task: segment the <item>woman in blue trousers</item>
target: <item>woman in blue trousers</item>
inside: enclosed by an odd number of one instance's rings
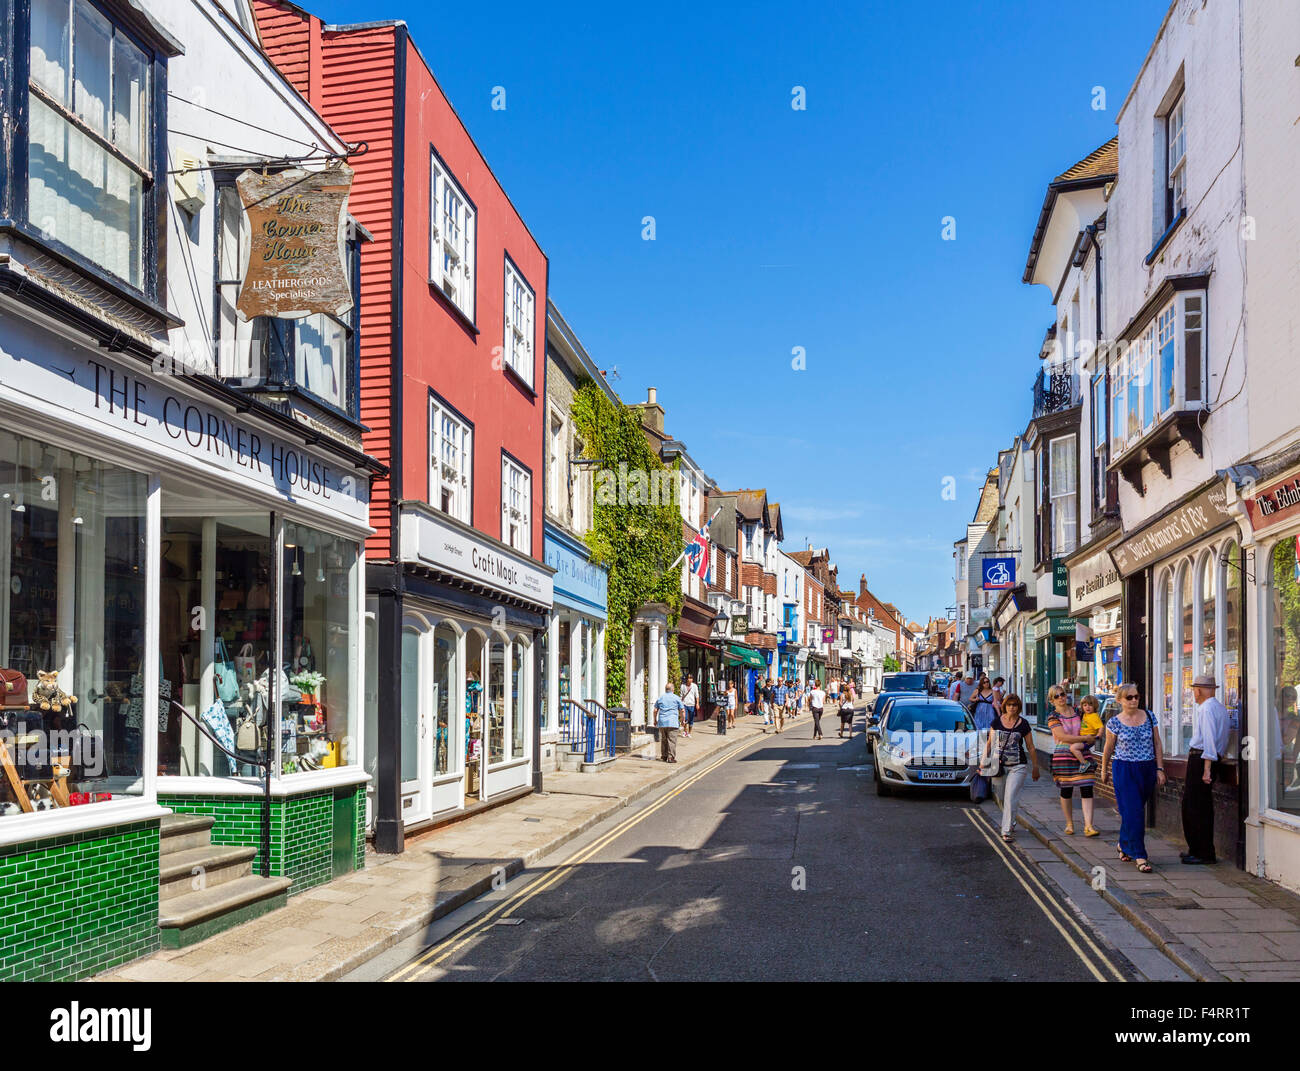
[[[1165,782],[1161,742],[1155,716],[1139,706],[1139,694],[1135,685],[1126,683],[1120,689],[1121,711],[1106,722],[1106,737],[1102,760],[1102,782],[1107,783],[1113,771],[1115,796],[1121,819],[1118,853],[1121,860],[1134,862],[1139,872],[1152,872],[1145,845],[1145,812],[1156,786]]]

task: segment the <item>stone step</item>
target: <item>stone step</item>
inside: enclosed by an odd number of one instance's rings
[[[200,891],[190,892],[159,904],[159,924],[162,947],[173,948],[184,947],[284,906],[292,880],[288,878],[268,878],[246,876]]]
[[[205,888],[211,888],[252,874],[251,863],[258,849],[250,847],[204,845],[182,851],[165,853],[160,859],[160,900],[166,901]]]
[[[169,853],[185,851],[210,844],[210,832],[215,820],[210,816],[187,814],[173,814],[162,818],[160,826],[160,854],[165,855]]]

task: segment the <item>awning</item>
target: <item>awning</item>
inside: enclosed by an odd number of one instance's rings
[[[696,638],[684,632],[679,633],[678,640],[680,645],[685,645],[697,647],[713,651],[722,650],[718,645],[702,640]]]
[[[728,665],[741,665],[756,669],[767,669],[767,664],[764,658],[754,649],[742,645],[730,644],[726,653],[726,661]]]

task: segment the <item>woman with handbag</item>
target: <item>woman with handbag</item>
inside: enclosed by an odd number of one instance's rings
[[[1022,715],[1022,701],[1018,695],[1008,694],[1002,701],[999,714],[990,727],[981,757],[979,773],[1001,783],[1002,797],[1001,835],[1005,842],[1012,842],[1017,805],[1027,774],[1032,770],[1032,780],[1037,781],[1040,775],[1037,753],[1031,742],[1031,726]]]
[[[1132,683],[1120,686],[1121,711],[1107,720],[1101,775],[1103,784],[1107,783],[1113,769],[1115,797],[1121,820],[1118,853],[1122,861],[1133,861],[1141,873],[1151,873],[1153,869],[1148,861],[1145,843],[1145,811],[1157,785],[1164,785],[1162,745],[1155,716],[1139,706],[1139,691]]]

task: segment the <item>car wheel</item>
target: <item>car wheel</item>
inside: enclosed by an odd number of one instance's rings
[[[894,791],[893,787],[885,783],[878,767],[877,767],[875,780],[876,794],[879,797],[889,797],[893,795]]]

